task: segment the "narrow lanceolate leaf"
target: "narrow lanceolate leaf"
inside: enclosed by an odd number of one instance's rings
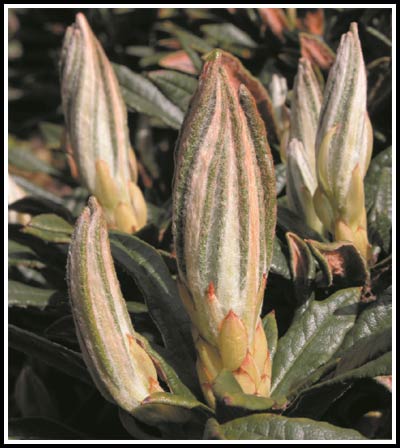
[[[13,306],[22,308],[33,307],[43,310],[43,309],[52,304],[52,298],[56,299],[57,290],[46,289],[34,287],[26,284],[11,280],[8,280],[8,306]]]
[[[35,251],[28,246],[9,239],[8,242],[8,267],[15,266],[24,266],[36,268],[43,268],[44,264],[39,258],[36,254]]]
[[[153,362],[140,344],[131,323],[128,311],[118,283],[112,260],[106,225],[102,210],[96,200],[92,197],[77,222],[69,252],[67,272],[71,304],[79,341],[85,361],[95,383],[106,399],[116,403],[128,412],[138,406],[142,400],[155,391],[161,390]]]
[[[352,23],[349,33],[343,34],[335,62],[330,71],[325,91],[316,141],[316,148],[318,187],[314,196],[314,204],[318,215],[327,230],[333,234],[336,240],[351,240],[366,259],[370,257],[370,250],[366,230],[366,216],[364,204],[364,193],[363,180],[370,162],[372,147],[372,131],[366,108],[367,90],[366,72],[357,29],[357,25]]]
[[[208,41],[216,47],[220,47],[227,51],[228,51],[243,58],[249,58],[253,53],[253,49],[257,47],[257,44],[250,36],[234,25],[230,23],[222,23],[220,24],[207,24],[201,26],[201,30],[206,36]]]
[[[145,225],[147,212],[143,196],[136,184],[137,178],[137,170],[136,161],[130,144],[126,108],[115,73],[100,44],[94,35],[84,15],[80,12],[76,17],[76,23],[68,28],[65,35],[61,57],[61,90],[64,113],[67,127],[69,154],[73,168],[76,169],[83,184],[90,192],[96,196],[104,208],[109,226],[128,232],[136,230]]]
[[[323,301],[311,301],[306,309],[295,317],[291,326],[285,335],[279,340],[277,349],[274,358],[272,377],[272,388],[273,396],[289,395],[295,391],[298,386],[322,365],[330,360],[332,356],[340,346],[347,332],[354,324],[360,292],[360,288],[350,288],[339,291]]]
[[[14,393],[15,401],[19,411],[23,417],[39,417],[58,418],[58,413],[57,408],[53,399],[46,385],[41,378],[29,364],[25,364],[22,368],[18,376],[15,386]]]
[[[268,343],[268,347],[272,361],[275,354],[276,349],[278,341],[278,330],[277,323],[275,315],[275,311],[273,310],[262,319],[264,329]]]
[[[197,85],[197,81],[194,77],[181,73],[170,70],[157,70],[148,73],[148,76],[166,96],[184,112],[187,110],[190,100],[196,89]]]
[[[347,334],[340,348],[340,352],[341,352],[355,345],[359,341],[365,338],[378,335],[382,332],[391,328],[392,324],[392,295],[391,288],[389,288],[378,295],[376,300],[368,305],[359,316],[355,324]]]
[[[320,86],[309,61],[303,58],[299,62],[298,71],[294,83],[290,125],[289,145],[287,151],[287,195],[290,208],[305,220],[307,224],[318,232],[322,232],[322,225],[315,212],[312,198],[317,187],[317,178],[315,166],[315,142],[322,99],[322,94]]]
[[[46,214],[48,213],[35,216],[25,228],[23,231],[28,234],[33,235],[45,241],[57,243],[69,243],[74,228],[66,221],[62,218],[54,214]]]
[[[64,346],[36,334],[13,325],[9,324],[8,333],[9,346],[18,351],[22,352],[31,357],[36,358],[50,366],[61,371],[66,374],[78,379],[88,384],[92,384],[91,379],[81,355],[78,353]]]
[[[375,194],[374,201],[368,215],[368,222],[372,228],[376,229],[382,242],[381,244],[385,251],[388,253],[391,241],[392,217],[392,171],[391,167],[383,167],[377,181],[377,188]]]
[[[211,380],[222,365],[231,370],[242,368],[248,351],[254,356],[253,346],[267,274],[271,264],[273,239],[276,219],[275,183],[272,160],[263,123],[249,89],[242,83],[244,69],[237,70],[239,61],[220,50],[215,50],[207,56],[199,84],[182,128],[178,148],[176,174],[174,188],[174,208],[173,227],[180,281],[180,293],[197,333],[194,343],[206,349],[201,349],[201,363],[208,365],[205,373]],[[266,378],[268,351],[263,352],[264,362],[258,366],[260,378],[252,384],[256,387],[262,377]],[[212,355],[214,369],[204,360]],[[236,372],[244,378],[243,372]]]
[[[258,414],[236,419],[221,425],[214,419],[210,419],[206,424],[204,439],[238,440],[340,440],[365,439],[362,435],[355,430],[347,429],[332,425],[328,423],[304,418],[292,418],[271,414]]]
[[[183,114],[181,110],[165,97],[161,91],[151,82],[143,76],[133,72],[126,67],[121,65],[113,64],[121,87],[123,96],[128,108],[145,114],[157,118],[167,125],[175,129],[179,129],[183,119]]]

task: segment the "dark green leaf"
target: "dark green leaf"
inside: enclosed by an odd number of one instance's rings
[[[392,147],[388,147],[383,151],[380,152],[377,156],[372,159],[366,175],[364,180],[365,196],[366,206],[367,212],[373,206],[374,200],[376,196],[376,192],[378,188],[378,179],[380,175],[383,168],[391,168],[392,164]]]
[[[378,39],[378,40],[382,42],[390,48],[392,47],[392,43],[390,39],[388,38],[382,33],[375,28],[373,27],[367,26],[366,29],[367,32]]]
[[[203,54],[209,52],[214,48],[205,41],[205,40],[171,22],[165,22],[159,25],[159,29],[165,31],[174,35],[178,38],[182,45],[183,41],[184,42],[193,49]]]
[[[69,222],[73,222],[73,218],[70,211],[65,207],[61,204],[40,196],[36,197],[34,192],[34,195],[25,197],[15,202],[9,206],[9,210],[14,210],[20,213],[26,213],[35,216],[41,214],[55,214],[59,216]]]
[[[301,218],[300,218],[293,212],[287,208],[280,205],[278,205],[278,209],[277,224],[278,228],[282,229],[284,233],[289,232],[287,231],[296,233],[300,237],[306,239],[314,239],[318,241],[323,241],[322,237],[316,232],[307,226]]]
[[[275,274],[279,275],[287,279],[291,279],[291,274],[289,269],[289,265],[287,259],[282,250],[281,243],[279,239],[275,236],[273,247],[273,254],[270,271]]]
[[[52,398],[46,386],[29,365],[25,365],[22,369],[15,384],[15,400],[22,417],[40,417],[57,418],[58,413]]]
[[[392,325],[392,297],[391,288],[389,288],[378,295],[377,300],[369,304],[361,313],[357,319],[356,323],[346,335],[340,349],[341,352],[353,346],[357,342],[365,338],[373,335],[377,335],[382,331],[389,329]]]
[[[212,419],[207,422],[204,437],[206,439],[239,440],[350,440],[365,439],[362,435],[356,431],[335,426],[328,423],[308,419],[296,418],[291,418],[270,414],[258,414],[233,420],[220,426],[216,420]]]
[[[56,169],[50,165],[40,159],[28,148],[17,147],[11,146],[8,153],[8,157],[9,163],[17,168],[25,171],[41,173],[45,173],[56,177],[60,176],[60,172]]]
[[[31,286],[13,280],[9,280],[8,285],[8,306],[13,306],[22,308],[33,307],[44,310],[43,309],[50,305],[54,305],[61,302],[60,297],[56,290],[44,289]]]
[[[56,243],[69,243],[74,228],[66,221],[60,217],[54,214],[42,214],[34,217],[24,229],[24,232],[37,237],[45,241]]]
[[[249,51],[257,47],[256,42],[246,33],[231,23],[223,23],[221,24],[208,24],[200,27],[206,36],[208,41],[215,47],[220,47],[232,53],[242,57],[249,58],[252,52]]]
[[[8,240],[8,266],[25,266],[35,268],[39,268],[44,267],[44,264],[38,259],[36,254],[30,247],[12,240]]]
[[[191,398],[180,395],[167,393],[163,392],[157,392],[145,399],[143,404],[154,404],[152,405],[160,404],[179,407],[190,410],[193,409],[198,409],[209,414],[213,413],[212,409],[200,402],[194,398]]]
[[[18,176],[13,176],[13,178],[17,184],[23,188],[26,192],[33,196],[40,197],[59,205],[64,205],[64,199],[39,186],[22,177]]]
[[[140,45],[132,45],[125,47],[125,53],[132,56],[141,57],[148,56],[154,54],[154,50],[152,47]]]
[[[392,343],[392,329],[389,328],[378,333],[377,335],[373,334],[359,340],[342,355],[334,373],[334,376],[338,376],[351,370],[359,367],[365,364],[370,360],[375,359],[381,355],[390,351]]]
[[[392,217],[392,172],[390,167],[383,167],[379,175],[376,180],[376,189],[372,204],[368,214],[368,222],[371,227],[377,230],[382,242],[383,247],[386,252],[388,252],[391,239]]]
[[[246,47],[253,48],[257,47],[257,43],[247,34],[243,31],[237,27],[230,23],[224,23],[220,24],[215,24],[205,25],[201,26],[201,29],[206,35],[211,37],[219,42],[223,43],[227,43],[231,45],[236,45]]]
[[[132,301],[126,301],[127,308],[129,313],[136,314],[148,313],[148,308],[144,303]]]
[[[377,376],[392,374],[392,352],[390,351],[373,360],[366,363],[361,366],[354,369],[348,370],[334,377],[321,382],[308,389],[308,391],[315,390],[322,387],[339,383],[351,382],[358,379],[367,378],[373,378]]]
[[[166,51],[159,51],[161,52],[150,53],[152,54],[145,55],[140,59],[139,64],[140,67],[145,68],[152,66],[157,65],[159,61],[163,58],[172,54],[174,52]]]
[[[270,313],[265,316],[262,320],[263,326],[267,339],[271,360],[273,360],[275,354],[278,341],[278,329],[275,315],[275,311],[271,311]]]
[[[176,105],[184,112],[187,110],[191,98],[197,87],[197,81],[194,77],[181,73],[170,70],[159,70],[157,71],[149,72],[148,76],[159,89],[164,93],[166,97]]]
[[[143,425],[135,418],[124,410],[120,408],[119,413],[120,420],[122,424],[125,429],[134,439],[139,440],[161,440],[157,437],[145,431],[148,429],[148,425]]]
[[[295,393],[297,385],[306,379],[324,363],[328,362],[341,344],[347,332],[354,324],[360,292],[360,288],[350,288],[339,291],[323,301],[311,300],[305,310],[296,314],[289,329],[283,337],[279,340],[274,359],[272,375],[272,390],[273,396],[289,395]]]
[[[165,97],[157,87],[146,78],[139,74],[133,72],[126,67],[121,65],[113,64],[114,68],[121,86],[123,96],[128,107],[136,111],[159,119],[169,126],[175,129],[179,129],[183,119],[183,114],[181,110]]]
[[[66,342],[69,344],[78,344],[78,341],[76,333],[75,328],[73,317],[71,314],[69,314],[58,319],[46,328],[44,332],[45,337],[49,339],[54,340],[61,342]]]
[[[88,384],[92,384],[91,378],[84,362],[80,354],[61,345],[50,341],[34,333],[17,327],[13,325],[9,325],[9,346],[14,349],[23,352],[30,356],[37,358],[54,368],[60,370],[66,374],[74,377]]]

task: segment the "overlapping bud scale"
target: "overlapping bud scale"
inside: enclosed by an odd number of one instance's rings
[[[260,332],[264,334],[259,318],[267,274],[271,262],[273,238],[276,220],[276,203],[274,169],[264,125],[252,95],[246,85],[246,78],[236,76],[239,60],[220,50],[215,50],[206,57],[198,88],[193,98],[182,128],[178,144],[174,188],[174,205],[173,228],[179,273],[179,285],[182,299],[194,325],[194,337],[198,353],[198,369],[205,394],[211,403],[210,385],[222,367],[233,371],[245,392],[266,395],[269,389],[269,358],[266,339],[261,355],[254,343]]]

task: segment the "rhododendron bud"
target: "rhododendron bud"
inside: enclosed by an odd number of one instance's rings
[[[253,97],[246,85],[246,78],[238,60],[229,54],[218,49],[206,56],[199,84],[184,122],[178,142],[174,188],[174,205],[173,228],[179,273],[179,285],[181,296],[192,321],[198,355],[197,366],[204,393],[210,404],[214,404],[211,391],[212,383],[222,368],[232,371],[244,391],[265,396],[269,393],[270,378],[269,355],[265,334],[260,353],[255,342],[264,331],[259,319],[267,275],[271,262],[276,219],[276,198],[274,168],[264,125]]]
[[[129,233],[137,230],[145,225],[147,217],[147,208],[142,193],[136,184],[137,180],[137,167],[135,157],[130,144],[126,108],[115,73],[100,44],[94,35],[84,15],[79,13],[74,24],[67,29],[63,45],[61,60],[62,101],[67,128],[68,144],[72,152],[72,157],[82,182],[91,194],[95,195],[104,209],[109,227],[118,229]]]
[[[365,258],[370,259],[370,248],[367,235],[363,179],[370,163],[372,148],[372,130],[366,107],[367,97],[367,87],[366,72],[356,23],[352,23],[349,32],[342,36],[336,59],[330,71],[325,91],[316,142],[318,187],[314,197],[314,203],[317,213],[324,225],[334,236],[336,240],[348,240],[354,243]]]
[[[105,398],[129,412],[135,408],[147,397],[153,393],[162,390],[158,382],[156,370],[152,360],[142,346],[132,325],[125,301],[122,295],[112,259],[106,223],[102,210],[95,198],[90,197],[89,206],[84,209],[76,224],[69,251],[67,270],[69,293],[77,334],[84,359],[95,384]]]
[[[315,143],[322,100],[321,88],[310,64],[306,59],[300,59],[297,73],[294,84],[291,109],[290,132],[290,138],[286,156],[287,160],[287,195],[289,207],[303,219],[312,228],[318,232],[322,232],[323,226],[314,209],[313,196],[317,187],[316,161],[315,154]]]

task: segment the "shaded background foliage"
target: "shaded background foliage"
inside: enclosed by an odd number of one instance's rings
[[[300,54],[298,31],[287,32],[283,40],[266,27],[254,9],[26,9],[9,9],[9,96],[10,172],[17,175],[32,195],[39,199],[20,204],[20,210],[33,214],[57,213],[72,225],[88,194],[71,175],[65,155],[58,64],[65,28],[74,22],[76,13],[83,10],[112,62],[126,66],[135,73],[147,74],[160,68],[160,59],[176,50],[176,38],[170,30],[171,23],[201,38],[210,46],[219,46],[239,56],[246,67],[267,87],[274,73],[284,76],[291,90]],[[121,423],[117,408],[105,401],[94,387],[48,365],[38,358],[9,349],[9,415],[12,420],[10,432],[16,437],[52,436],[125,439],[130,437]],[[379,260],[381,264],[375,271],[379,281],[375,285],[374,294],[381,294],[391,283],[390,253],[391,249],[391,204],[383,207],[377,196],[385,187],[380,180],[382,170],[391,169],[391,152],[387,149],[391,144],[392,101],[391,82],[391,9],[324,9],[324,41],[335,52],[341,35],[348,30],[352,21],[358,22],[360,38],[368,71],[368,107],[374,131],[373,158],[378,157],[367,175],[366,196],[369,211],[371,242],[383,248]],[[35,303],[9,307],[9,322],[17,328],[28,330],[74,351],[79,350],[69,309],[65,280],[65,261],[68,247],[59,239],[45,245],[34,231],[21,233],[21,226],[11,225],[9,230],[11,253],[9,261],[9,279],[15,282],[12,297],[26,297],[27,292],[18,290],[19,282],[41,290],[30,296]],[[158,248],[173,273],[175,268],[174,261],[166,252],[173,250],[169,223],[171,188],[174,166],[173,154],[179,126],[169,126],[158,117],[130,111],[129,122],[132,142],[139,160],[139,183],[148,202],[152,204],[150,224],[137,235]],[[320,415],[323,420],[345,427],[354,427],[369,437],[390,437],[390,412],[391,394],[380,384],[367,377],[342,391],[333,404]],[[276,262],[270,273],[263,315],[275,309],[280,337],[291,323],[298,298],[293,291],[284,234],[289,229],[304,237],[306,233],[292,217],[280,215],[277,231]],[[135,327],[151,341],[161,342],[160,334],[146,312],[146,306],[140,291],[124,269],[117,264],[117,270],[124,295],[131,303]],[[285,200],[284,173],[277,148],[272,149],[277,169],[280,199]],[[373,416],[362,417],[375,409],[383,410],[384,417],[376,424]],[[17,330],[12,337],[14,349],[23,338]],[[323,299],[335,290],[320,288],[317,293]],[[301,20],[312,10],[300,10],[296,12]],[[145,434],[159,435],[156,430],[142,427]],[[64,227],[61,231],[68,242],[70,229]],[[228,24],[232,27],[229,34],[222,27]]]

